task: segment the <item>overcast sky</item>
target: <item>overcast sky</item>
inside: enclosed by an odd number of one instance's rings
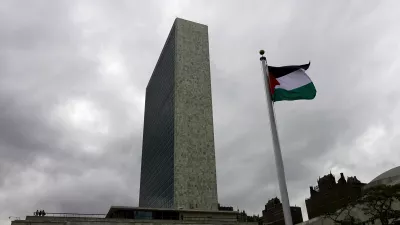
[[[301,206],[306,215],[304,199],[309,196],[309,185],[316,185],[317,178],[332,171],[335,175],[356,176],[363,182],[367,182],[386,170],[399,165],[400,159],[400,88],[399,1],[230,1],[121,1],[27,1],[3,0],[0,5],[0,224],[9,224],[8,216],[24,217],[37,209],[43,209],[49,212],[106,213],[111,205],[137,206],[138,200],[145,88],[175,18],[179,17],[208,25],[209,29],[213,104],[219,203],[243,209],[250,213],[260,214],[267,200],[279,194],[263,82],[259,60],[258,49],[265,48],[269,65],[278,66],[311,62],[309,73],[317,89],[315,101],[277,102],[276,111],[291,204]]]

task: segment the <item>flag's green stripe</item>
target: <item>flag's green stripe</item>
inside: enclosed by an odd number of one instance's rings
[[[283,101],[288,100],[288,101],[304,99],[308,100],[313,99],[315,98],[316,94],[316,90],[314,85],[312,82],[308,84],[292,90],[288,90],[277,88],[274,93],[273,97],[273,101]]]

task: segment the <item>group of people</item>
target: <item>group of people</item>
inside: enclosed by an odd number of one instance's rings
[[[39,210],[41,211],[37,210],[38,211],[34,212],[34,215],[37,216],[45,216],[46,214],[44,210]]]

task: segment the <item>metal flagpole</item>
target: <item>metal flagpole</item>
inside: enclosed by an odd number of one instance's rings
[[[292,222],[289,200],[285,176],[282,156],[280,146],[275,117],[271,94],[270,93],[269,75],[267,67],[266,58],[264,56],[264,50],[260,50],[260,54],[261,56],[260,60],[262,65],[264,81],[265,81],[265,88],[267,99],[267,103],[269,112],[269,116],[271,129],[273,145],[275,156],[276,166],[282,203],[285,222],[286,225],[293,225]]]

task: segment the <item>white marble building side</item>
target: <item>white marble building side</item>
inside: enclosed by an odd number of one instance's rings
[[[175,207],[192,208],[207,210],[218,210],[217,193],[216,169],[212,107],[209,53],[208,30],[207,26],[180,19],[176,19],[176,40],[175,77],[175,103],[175,132],[174,145],[175,150],[174,157],[175,164],[174,173],[174,197]]]

